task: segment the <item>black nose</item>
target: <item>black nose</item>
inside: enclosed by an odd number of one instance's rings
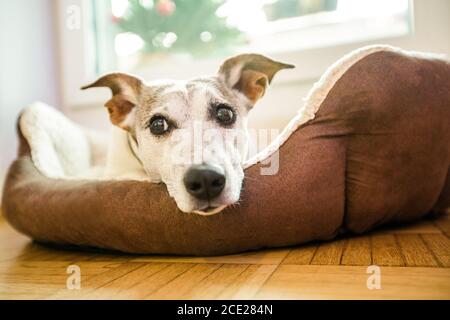
[[[184,184],[188,193],[200,200],[210,200],[216,197],[221,193],[224,188],[225,184],[225,176],[216,168],[210,165],[204,164],[192,166],[186,173],[184,177]]]

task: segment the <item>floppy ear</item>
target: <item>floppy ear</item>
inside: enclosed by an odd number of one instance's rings
[[[264,95],[266,89],[271,82],[275,74],[282,69],[294,68],[294,65],[279,62],[258,54],[241,54],[225,61],[221,66],[219,70],[219,75],[229,87],[237,90],[244,94],[253,104]]]
[[[82,87],[82,90],[94,87],[108,87],[111,89],[113,96],[110,100],[105,103],[105,107],[107,107],[110,117],[111,122],[115,125],[129,131],[131,130],[134,118],[134,107],[138,104],[139,95],[143,85],[143,81],[138,78],[124,73],[112,73],[103,76],[93,83],[89,85]]]

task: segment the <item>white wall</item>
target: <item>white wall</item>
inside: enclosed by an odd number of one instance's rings
[[[0,0],[0,144],[0,191],[3,184],[3,178],[7,168],[16,155],[17,141],[15,129],[17,116],[23,107],[36,100],[41,100],[54,105],[59,105],[59,93],[56,47],[53,20],[53,0],[18,0],[12,1]]]

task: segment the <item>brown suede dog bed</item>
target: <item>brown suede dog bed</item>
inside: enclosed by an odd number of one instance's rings
[[[40,242],[96,247],[134,253],[209,255],[225,254],[266,247],[278,247],[334,238],[341,230],[360,233],[385,223],[402,222],[420,218],[432,211],[444,210],[450,206],[450,64],[444,60],[422,54],[406,52],[385,45],[360,49],[343,58],[329,69],[311,91],[298,115],[272,145],[248,163],[240,205],[225,208],[220,214],[207,217],[180,212],[164,186],[140,181],[106,181],[95,178],[95,166],[100,164],[104,147],[95,136],[70,121],[53,109],[39,104],[32,105],[22,113],[19,123],[21,141],[19,156],[10,168],[3,194],[3,210],[7,219],[16,229]],[[261,162],[279,148],[279,173],[274,175],[261,175],[260,170],[265,166]]]

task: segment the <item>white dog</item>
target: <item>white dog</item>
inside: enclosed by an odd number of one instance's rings
[[[107,161],[106,176],[110,178],[142,178],[143,172],[146,180],[157,183],[163,182],[181,210],[185,212],[194,212],[205,215],[217,213],[222,207],[238,201],[244,176],[242,164],[246,156],[248,140],[247,127],[247,116],[249,111],[264,94],[273,77],[279,70],[294,67],[257,54],[242,54],[226,60],[221,66],[217,75],[197,78],[186,81],[159,81],[146,84],[139,78],[123,73],[114,73],[103,76],[95,82],[82,88],[101,87],[110,87],[114,97],[105,104],[109,112],[111,121],[116,127],[113,134]]]

